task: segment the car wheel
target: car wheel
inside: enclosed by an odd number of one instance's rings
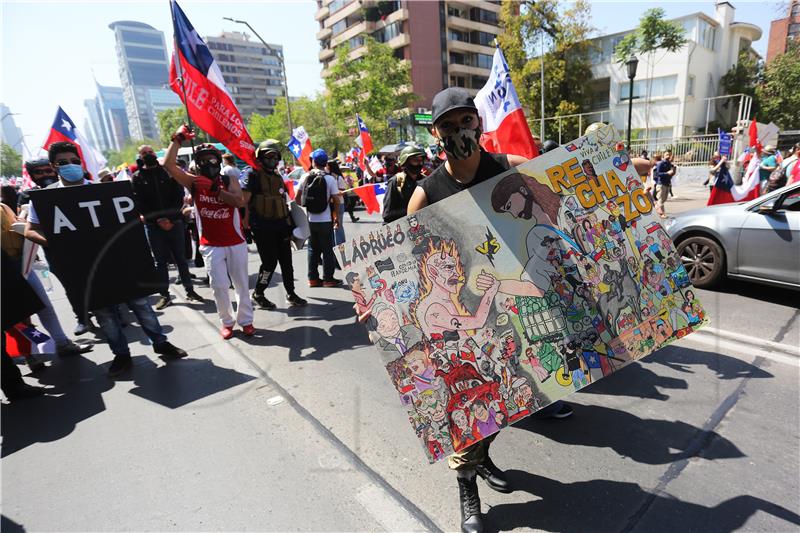
[[[708,237],[694,236],[681,241],[676,248],[681,261],[688,274],[689,278],[693,285],[699,288],[711,287],[718,283],[723,277],[724,252],[718,243]]]

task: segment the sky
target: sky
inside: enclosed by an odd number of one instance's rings
[[[49,1],[29,0],[0,0],[0,100],[15,113],[14,119],[25,135],[26,144],[34,150],[45,140],[57,108],[60,104],[79,128],[83,127],[86,112],[83,101],[96,95],[94,79],[104,85],[120,86],[113,33],[107,26],[115,20],[131,20],[145,22],[164,32],[168,45],[173,35],[168,0],[142,0],[135,2],[120,0]],[[314,16],[317,2],[308,0],[230,1],[182,0],[180,5],[201,36],[217,35],[223,31],[248,31],[245,26],[222,20],[222,16],[247,20],[267,42],[283,45],[287,67],[289,94],[293,96],[310,96],[322,89],[318,57],[319,45],[315,35],[319,28]],[[713,15],[714,1],[693,2],[661,0],[657,3],[606,1],[592,1],[592,24],[600,35],[634,28],[643,12],[650,7],[661,6],[670,18],[700,11]],[[736,8],[735,20],[757,24],[765,33],[753,47],[765,57],[770,20],[785,16],[780,2],[731,1]]]

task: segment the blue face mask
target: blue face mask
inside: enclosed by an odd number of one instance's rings
[[[82,181],[84,177],[84,171],[81,165],[75,164],[67,164],[58,167],[58,172],[61,177],[65,180],[72,183]]]

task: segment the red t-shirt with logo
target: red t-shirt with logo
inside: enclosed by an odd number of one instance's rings
[[[193,195],[196,211],[200,245],[223,247],[224,246],[233,246],[245,242],[241,225],[239,210],[225,203],[217,197],[217,191],[210,191],[210,186],[195,183],[193,189]],[[224,190],[228,188],[220,185]]]

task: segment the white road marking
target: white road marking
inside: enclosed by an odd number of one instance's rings
[[[682,339],[677,344],[684,342],[701,344],[719,351],[724,350],[744,354],[755,357],[759,356],[777,362],[800,368],[800,356],[790,355],[797,352],[794,347],[777,343],[772,343],[748,336],[710,328],[704,328]],[[769,349],[760,348],[757,346],[764,346]],[[743,340],[736,340],[737,336]]]
[[[281,404],[285,402],[285,400],[282,396],[278,395],[277,395],[267,399],[267,404],[271,406],[276,406]]]
[[[400,531],[404,532],[413,531],[425,531],[424,527],[407,511],[383,490],[371,483],[361,487],[357,490],[356,499],[375,520],[383,526],[385,530],[391,532]]]

